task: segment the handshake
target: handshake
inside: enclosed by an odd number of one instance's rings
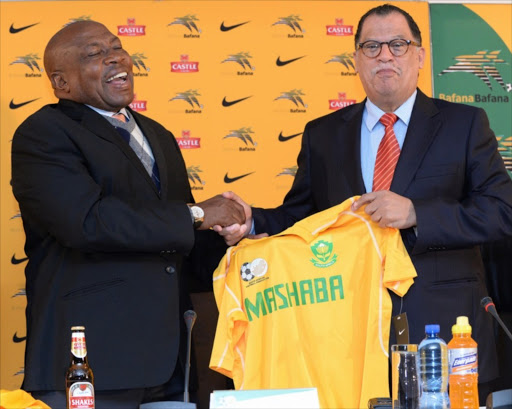
[[[232,192],[225,192],[221,195],[218,195],[197,204],[204,212],[204,220],[198,230],[212,229],[221,235],[224,239],[227,245],[234,245],[243,238],[248,236],[251,231],[253,222],[252,219],[252,210],[250,206],[237,195]],[[259,238],[267,236],[266,232],[261,234],[250,236],[252,238]]]

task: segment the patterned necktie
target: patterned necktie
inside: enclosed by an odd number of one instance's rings
[[[115,127],[118,132],[129,145],[138,157],[155,184],[159,192],[161,187],[158,168],[155,161],[144,148],[145,141],[143,139],[143,145],[140,144],[135,137],[131,134],[135,127],[135,122],[126,117],[123,113],[115,113],[111,118],[107,118]]]
[[[393,177],[394,172],[400,153],[400,148],[393,129],[393,125],[399,119],[394,113],[386,113],[379,120],[385,127],[385,134],[379,145],[374,169],[373,186],[372,191],[385,190],[389,190]]]

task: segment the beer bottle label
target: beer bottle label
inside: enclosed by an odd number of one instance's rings
[[[92,384],[88,382],[76,382],[70,386],[69,391],[69,409],[94,409],[95,407],[94,388]]]
[[[80,358],[84,358],[87,354],[85,340],[85,334],[83,333],[75,333],[72,335],[71,348],[71,352],[75,357]]]

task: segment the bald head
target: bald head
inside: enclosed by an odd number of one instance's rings
[[[44,54],[44,65],[56,96],[60,99],[66,99],[85,104],[109,111],[116,111],[126,106],[133,100],[133,83],[132,62],[130,56],[122,47],[120,39],[112,33],[101,23],[87,20],[75,22],[64,27],[51,38],[46,47]]]

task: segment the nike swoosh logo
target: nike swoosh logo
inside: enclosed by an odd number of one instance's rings
[[[17,333],[16,331],[12,338],[14,343],[20,343],[26,340],[26,336],[22,337],[19,337],[18,338]]]
[[[281,131],[278,137],[278,140],[281,142],[285,142],[289,140],[302,134],[303,133],[300,133],[284,136]]]
[[[11,109],[17,109],[35,101],[41,98],[37,98],[35,99],[23,102],[18,104],[14,103],[14,101],[12,98],[9,105],[10,110]]]
[[[402,334],[405,330],[406,329],[402,329],[401,332],[400,330],[398,334],[401,335],[402,335]]]
[[[235,25],[227,26],[222,21],[220,28],[221,31],[226,32],[236,28],[244,25],[250,22],[251,21],[245,21],[247,22],[240,23]]]
[[[303,56],[299,57],[287,60],[281,60],[280,57],[277,58],[276,63],[277,66],[284,66],[300,59],[304,58],[306,56]]]
[[[11,263],[14,265],[16,265],[24,262],[28,260],[28,257],[25,257],[20,259],[16,258],[15,254],[14,253],[11,259]]]
[[[228,177],[228,173],[227,172],[224,178],[224,182],[227,183],[231,183],[243,178],[255,172],[251,172],[249,173],[235,177],[232,178]]]
[[[222,102],[222,106],[227,107],[231,106],[245,100],[249,98],[251,98],[251,96],[249,96],[247,97],[231,101],[227,101],[225,97],[224,98]]]
[[[32,27],[40,23],[35,23],[33,24],[17,28],[14,27],[12,23],[10,27],[9,29],[9,32],[13,34],[15,34]]]

